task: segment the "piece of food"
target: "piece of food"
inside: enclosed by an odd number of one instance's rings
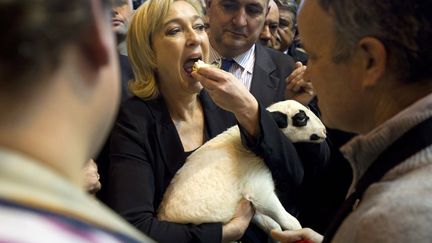
[[[201,60],[199,60],[195,62],[192,68],[192,71],[198,71],[200,68],[205,67],[210,67],[213,65],[208,64]]]

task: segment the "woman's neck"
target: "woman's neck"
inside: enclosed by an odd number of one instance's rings
[[[196,111],[201,109],[201,105],[197,94],[189,95],[178,95],[171,94],[167,95],[163,95],[172,119],[175,121],[186,121],[194,118]]]
[[[199,147],[205,142],[204,135],[205,126],[204,121],[204,115],[202,107],[197,94],[189,96],[177,96],[179,95],[164,96],[171,118],[175,126],[178,133],[183,146],[184,151],[191,151]]]

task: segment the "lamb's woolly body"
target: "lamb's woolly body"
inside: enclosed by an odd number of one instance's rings
[[[170,186],[165,193],[163,203],[160,208],[159,215],[160,220],[174,221],[180,223],[191,223],[198,224],[206,222],[227,222],[232,218],[235,209],[240,199],[244,197],[253,202],[251,190],[257,190],[257,187],[266,187],[261,192],[273,192],[274,188],[273,181],[269,170],[263,163],[259,157],[244,148],[241,142],[238,127],[235,126],[206,143],[191,155],[172,181],[171,184],[175,184],[175,191],[173,186]],[[199,200],[206,201],[205,205],[196,202]],[[183,210],[188,207],[191,210]],[[208,178],[217,178],[217,180],[213,179]]]
[[[280,229],[279,225],[285,229],[297,229],[301,227],[298,221],[284,210],[274,191],[274,183],[269,170],[263,161],[253,153],[244,148],[241,142],[238,126],[234,126],[206,143],[188,157],[183,167],[179,170],[166,191],[158,213],[158,219],[172,222],[199,224],[213,222],[227,222],[232,219],[238,203],[241,198],[246,198],[253,204],[256,210],[254,221],[267,231],[276,227]],[[303,127],[295,127],[291,124],[281,130],[294,142],[309,140],[313,129],[314,134],[319,134],[320,137],[325,138],[325,127],[313,113],[296,101],[283,101],[275,104],[268,109],[272,111],[280,111],[288,115],[288,121],[300,110],[304,110],[311,119],[308,124],[313,128]]]

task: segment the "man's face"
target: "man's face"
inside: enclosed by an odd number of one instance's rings
[[[283,51],[287,50],[289,46],[291,46],[292,43],[294,38],[295,33],[294,32],[294,22],[295,14],[288,10],[280,10],[279,13],[279,26],[278,31],[277,31],[280,38],[280,50]]]
[[[131,17],[133,13],[133,9],[132,0],[115,0],[113,5],[112,12],[112,23],[113,31],[118,35],[124,35],[124,37],[127,33],[129,22]]]
[[[268,0],[211,0],[208,4],[208,13],[210,29],[210,42],[213,48],[221,55],[227,57],[233,57],[241,54],[251,48],[254,43],[258,41],[260,33],[264,24],[268,6]]]
[[[279,12],[278,7],[275,2],[272,0],[270,2],[270,8],[266,17],[264,26],[260,34],[260,41],[262,45],[267,46],[271,48],[277,49],[278,48],[276,39],[278,34],[277,31],[279,24]]]
[[[355,131],[361,122],[362,107],[362,92],[360,79],[362,75],[359,68],[360,65],[353,56],[336,64],[332,59],[336,50],[335,37],[332,17],[320,7],[316,0],[306,0],[302,8],[298,17],[298,23],[300,38],[309,56],[305,79],[311,80],[318,97],[319,105],[322,112],[322,119],[327,126],[348,131]]]

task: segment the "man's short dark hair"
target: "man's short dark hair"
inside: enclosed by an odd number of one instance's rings
[[[5,92],[14,92],[30,86],[32,80],[39,77],[42,74],[49,73],[56,69],[63,49],[67,45],[79,39],[85,32],[89,30],[89,24],[91,21],[91,9],[89,0],[76,0],[70,1],[48,0],[33,0],[29,1],[19,0],[2,0],[0,3],[0,17],[1,15],[0,28],[3,33],[0,39],[0,85]],[[105,6],[109,7],[108,0],[102,0]]]
[[[279,10],[284,10],[292,12],[296,18],[298,8],[298,4],[293,0],[275,0],[275,1],[277,5]]]

